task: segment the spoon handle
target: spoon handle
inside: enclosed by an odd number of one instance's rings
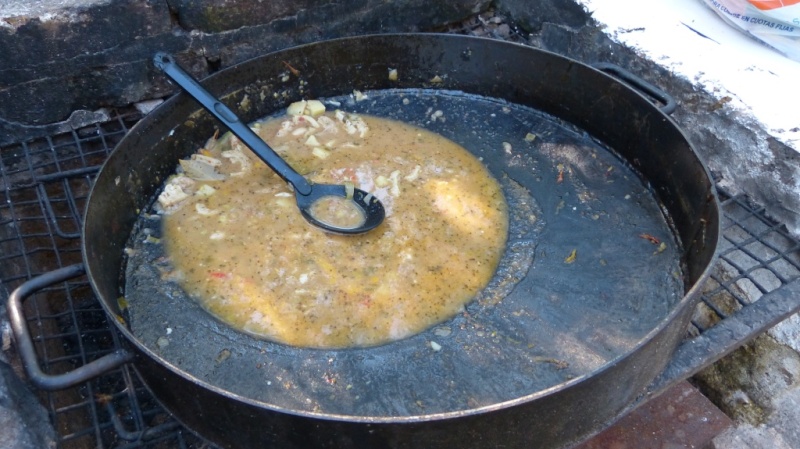
[[[297,192],[303,195],[308,195],[311,191],[311,187],[307,180],[290,166],[270,147],[262,139],[237,117],[233,111],[203,88],[194,78],[180,67],[171,55],[159,52],[154,57],[154,64],[173,80],[208,111],[227,126],[233,134],[237,137],[282,178],[293,186]]]

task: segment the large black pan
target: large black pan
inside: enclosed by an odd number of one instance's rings
[[[179,159],[196,150],[219,126],[186,95],[177,95],[135,126],[112,154],[98,176],[87,206],[84,229],[85,268],[101,301],[133,348],[137,368],[160,401],[190,428],[225,447],[565,447],[603,428],[631,404],[664,368],[685,330],[716,250],[719,216],[711,179],[683,133],[651,100],[598,70],[556,55],[515,44],[449,35],[418,34],[359,37],[308,45],[254,59],[209,77],[204,84],[247,121],[272,114],[301,97],[337,98],[345,109],[398,118],[443,134],[477,154],[500,180],[512,210],[510,240],[499,271],[492,284],[458,317],[418,336],[375,348],[329,351],[293,348],[250,338],[214,321],[176,288],[157,279],[160,250],[129,236],[156,224],[140,218]],[[367,93],[368,99],[357,103],[346,96],[356,88]],[[125,248],[133,246],[141,258],[126,260]],[[118,299],[124,292],[129,308],[121,311]],[[389,80],[388,69],[398,70],[398,81]],[[298,70],[302,84],[286,67]]]

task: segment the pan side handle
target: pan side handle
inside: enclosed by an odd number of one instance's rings
[[[58,269],[34,278],[26,282],[13,291],[9,297],[7,306],[11,327],[23,367],[28,375],[31,382],[37,387],[44,390],[58,390],[68,388],[84,382],[133,360],[133,354],[125,350],[117,350],[80,367],[66,373],[55,375],[51,375],[44,373],[39,365],[34,345],[25,319],[22,304],[29,296],[49,286],[85,274],[84,264],[75,264]]]
[[[615,77],[625,82],[632,87],[636,88],[641,92],[663,103],[659,108],[662,112],[669,115],[677,109],[677,101],[670,95],[661,89],[646,81],[642,78],[623,68],[614,64],[608,63],[592,63],[592,67]]]
[[[764,295],[754,302],[745,306],[733,315],[724,319],[697,337],[685,341],[679,345],[670,362],[660,376],[648,388],[647,397],[654,397],[680,381],[691,376],[732,352],[752,339],[800,310],[800,279]]]

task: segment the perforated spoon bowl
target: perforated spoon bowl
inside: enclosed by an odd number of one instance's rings
[[[328,232],[346,235],[360,234],[372,230],[381,224],[385,217],[385,210],[381,202],[373,195],[356,188],[350,193],[344,185],[318,184],[309,182],[306,178],[299,174],[253,131],[237,117],[235,113],[206,90],[189,74],[180,67],[171,55],[160,52],[154,56],[155,66],[162,71],[227,127],[237,137],[284,180],[293,186],[298,207],[303,217],[310,223]],[[326,197],[344,198],[350,200],[362,212],[364,220],[360,224],[340,226],[333,220],[328,220],[314,213],[313,206]]]

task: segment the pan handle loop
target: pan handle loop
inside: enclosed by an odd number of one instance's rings
[[[12,292],[8,299],[8,311],[10,324],[22,364],[32,383],[37,387],[44,390],[58,390],[68,388],[84,382],[133,360],[133,354],[123,349],[115,351],[67,373],[52,375],[44,373],[39,365],[34,345],[25,319],[22,304],[29,296],[49,286],[85,274],[84,264],[75,264],[58,269],[36,277],[24,283]]]
[[[666,114],[670,114],[676,110],[677,106],[676,100],[666,92],[629,71],[621,67],[614,64],[601,62],[591,64],[592,67],[608,74],[612,75],[653,98],[664,104],[659,109]]]

